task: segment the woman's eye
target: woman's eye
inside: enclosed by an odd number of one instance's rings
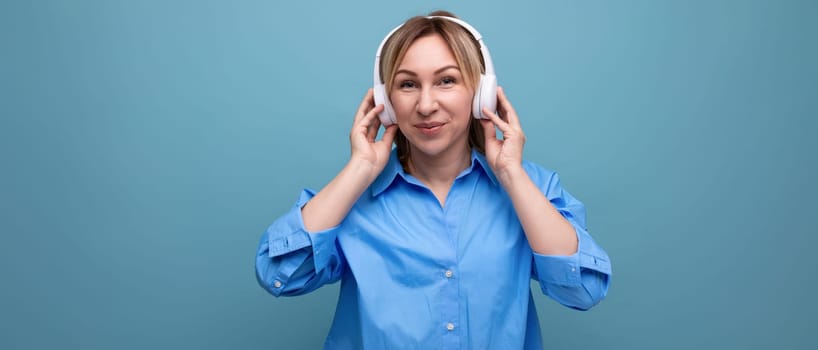
[[[446,77],[442,79],[441,79],[440,83],[442,84],[440,85],[451,85],[456,83],[456,81],[454,78],[450,77]]]
[[[399,84],[399,88],[404,89],[410,89],[415,87],[415,83],[412,81],[404,81]]]

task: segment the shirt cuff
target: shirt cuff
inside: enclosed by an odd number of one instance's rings
[[[268,237],[268,254],[271,258],[283,255],[308,247],[312,248],[314,265],[316,271],[321,271],[329,262],[335,251],[335,240],[341,225],[317,232],[308,232],[304,225],[301,209],[315,194],[313,191],[306,189],[302,191],[299,199],[282,221],[283,225],[271,227]]]
[[[541,283],[571,286],[580,286],[582,281],[581,278],[579,259],[579,253],[567,256],[542,255],[534,252],[534,261],[538,278]]]
[[[545,255],[534,252],[534,261],[538,279],[542,282],[547,283],[569,286],[578,286],[582,284],[581,269],[590,269],[607,275],[611,275],[611,265],[607,255],[593,240],[586,231],[570,220],[576,231],[578,242],[578,252],[567,256]]]

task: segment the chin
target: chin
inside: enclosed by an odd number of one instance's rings
[[[413,146],[413,152],[416,152],[424,155],[430,157],[436,157],[444,153],[445,148],[439,147],[425,147],[421,146]]]
[[[418,152],[424,155],[431,157],[436,157],[446,153],[455,146],[447,140],[442,140],[438,139],[436,140],[424,140],[413,142],[413,140],[409,140],[412,148],[413,152]]]

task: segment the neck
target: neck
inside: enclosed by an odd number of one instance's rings
[[[454,150],[435,156],[429,156],[415,150],[410,153],[410,159],[408,163],[408,172],[417,178],[428,186],[433,187],[443,185],[450,186],[459,174],[471,164],[471,151],[467,144],[462,149]]]

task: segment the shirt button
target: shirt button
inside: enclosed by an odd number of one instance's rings
[[[450,323],[449,322],[446,326],[446,329],[449,331],[453,331],[455,327],[454,324]]]
[[[280,288],[282,284],[279,280],[275,280],[273,284],[274,287],[276,288]]]
[[[453,272],[450,270],[446,270],[445,273],[445,277],[448,278],[452,278],[453,276]]]

